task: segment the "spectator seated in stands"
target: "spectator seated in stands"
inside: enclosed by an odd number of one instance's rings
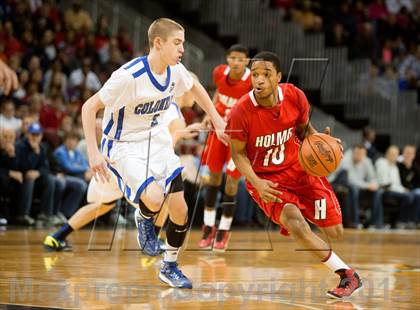
[[[322,31],[322,27],[323,21],[321,17],[315,14],[312,10],[311,5],[312,7],[312,2],[308,0],[304,0],[302,4],[302,9],[294,9],[292,15],[293,21],[294,21],[301,24],[302,25],[305,32],[318,32]]]
[[[89,169],[87,162],[81,153],[76,148],[80,137],[74,132],[69,132],[64,138],[64,143],[54,151],[54,156],[63,173],[64,174],[59,173],[58,176],[61,184],[58,190],[63,190],[63,195],[62,206],[60,210],[66,217],[70,217],[80,206],[87,190],[87,181],[91,180],[92,175]]]
[[[350,227],[361,228],[360,219],[360,197],[362,193],[368,193],[371,199],[372,215],[371,224],[376,226],[376,228],[383,228],[383,209],[381,199],[381,191],[378,191],[378,185],[376,181],[376,177],[374,167],[370,158],[367,157],[367,151],[365,147],[361,145],[353,145],[351,156],[344,158],[340,168],[347,172],[349,190],[348,201],[351,217]]]
[[[389,200],[398,202],[399,214],[399,218],[397,222],[397,228],[410,228],[415,224],[413,222],[415,210],[410,205],[411,198],[408,190],[402,185],[400,175],[397,164],[397,160],[399,155],[399,150],[397,146],[391,145],[387,150],[384,158],[380,158],[376,161],[375,166],[379,185],[384,190],[383,197],[383,202],[386,210],[387,201]]]
[[[70,87],[73,93],[81,94],[82,90],[86,88],[94,92],[98,91],[101,87],[101,84],[97,75],[92,71],[91,64],[91,60],[88,58],[84,58],[82,63],[82,67],[77,69],[71,72],[70,77]]]
[[[53,177],[50,172],[49,165],[45,148],[41,143],[43,130],[39,123],[32,123],[29,127],[27,136],[17,143],[16,152],[19,170],[21,170],[24,176],[19,206],[19,215],[17,221],[22,224],[33,224],[33,220],[30,216],[34,192],[41,192],[40,207],[40,212],[38,215],[38,223],[41,225],[49,225],[53,207],[53,199],[55,187]]]
[[[93,23],[90,16],[88,12],[82,9],[81,2],[80,0],[74,0],[71,8],[65,12],[65,22],[67,29],[75,31],[79,33],[85,32],[89,32],[92,28]]]
[[[403,148],[402,161],[398,163],[398,166],[401,178],[402,184],[408,190],[411,197],[412,206],[416,211],[416,215],[415,220],[417,224],[417,227],[419,227],[420,221],[420,165],[413,161],[416,157],[416,149],[414,145],[407,145]]]
[[[399,76],[400,80],[399,83],[400,89],[418,89],[420,86],[420,49],[420,45],[418,45],[414,54],[410,54],[406,56],[400,65],[399,70]]]
[[[380,95],[382,90],[381,89],[383,85],[381,78],[379,75],[379,68],[376,64],[372,63],[370,66],[369,71],[365,73],[361,74],[358,83],[358,88],[359,92],[363,95],[368,96]]]
[[[13,208],[18,205],[18,198],[20,195],[21,186],[23,179],[22,173],[18,170],[18,166],[16,158],[15,146],[16,134],[14,130],[9,128],[0,129],[0,203],[0,225],[6,225],[7,223],[6,217],[9,218],[15,214],[11,214],[12,207]],[[10,203],[6,204],[6,199]]]
[[[45,131],[50,131],[54,132],[58,130],[61,124],[62,120],[66,115],[65,107],[63,103],[63,97],[59,94],[53,94],[51,97],[43,107],[40,113],[40,122],[42,126]]]
[[[15,117],[15,107],[14,103],[11,99],[7,99],[7,100],[3,102],[1,110],[0,119],[0,128],[9,128],[15,130],[13,131],[17,131],[20,129],[21,125],[21,120]]]
[[[92,176],[87,162],[81,152],[76,148],[79,141],[80,140],[78,134],[74,132],[69,132],[64,138],[64,143],[55,150],[54,154],[57,161],[60,166],[66,174],[78,177],[88,182]]]
[[[376,131],[371,128],[367,127],[363,129],[363,145],[367,151],[367,155],[372,161],[374,163],[379,156],[379,153],[375,145],[376,135]]]

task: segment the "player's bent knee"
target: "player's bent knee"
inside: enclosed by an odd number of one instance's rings
[[[296,238],[303,239],[307,237],[309,232],[311,231],[309,226],[306,222],[305,220],[295,218],[290,220],[285,225],[288,231]]]
[[[171,214],[175,214],[177,218],[181,218],[183,219],[187,217],[188,212],[188,208],[185,202],[184,203],[180,203],[172,204],[169,206]]]
[[[157,211],[160,210],[164,200],[164,196],[162,195],[158,195],[154,196],[150,195],[147,195],[141,198],[143,202],[147,207],[148,208],[153,211]]]

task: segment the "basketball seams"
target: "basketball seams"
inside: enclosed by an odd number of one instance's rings
[[[334,156],[334,158],[335,162],[334,162],[336,167],[337,167],[337,163],[338,163],[334,150],[331,146],[329,142],[326,140],[320,135],[317,136],[322,140],[328,145]]]
[[[310,146],[313,152],[317,158],[319,162],[324,168],[327,172],[329,174],[331,173],[324,164],[318,155],[311,143],[309,138],[311,137],[309,135],[307,138],[309,146]]]
[[[301,148],[299,148],[298,152],[298,156],[300,159],[300,161],[303,165],[304,170],[308,170],[312,172],[313,173],[315,174],[313,175],[319,175],[313,170],[312,170],[310,166],[306,164],[306,163],[303,156],[302,156],[301,152]]]

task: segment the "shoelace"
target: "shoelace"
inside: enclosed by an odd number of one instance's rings
[[[341,279],[339,284],[337,288],[342,288],[344,289],[349,287],[352,283],[352,281],[350,277],[349,278],[345,272],[342,273],[340,273],[340,275]],[[354,274],[353,277],[355,277]]]
[[[146,237],[146,242],[148,241],[152,241],[155,239],[153,238],[155,233],[153,225],[149,225],[149,219],[145,219],[147,220],[143,222],[142,229]]]
[[[177,268],[177,263],[168,263],[168,268],[171,273],[174,274],[176,279],[178,279],[185,278],[185,277],[182,272],[182,271]]]
[[[340,281],[339,286],[338,284],[338,288],[347,288],[347,286],[351,283],[350,279],[346,278],[342,278]]]

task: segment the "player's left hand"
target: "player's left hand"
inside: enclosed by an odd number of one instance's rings
[[[344,150],[341,139],[337,138],[334,137],[339,145],[340,145],[341,152],[344,153]],[[331,135],[331,130],[329,126],[325,127],[325,128],[323,132],[324,134],[332,136]]]
[[[182,132],[181,137],[183,139],[191,139],[195,137],[199,134],[200,131],[204,129],[204,125],[201,123],[193,123],[185,128]]]
[[[212,130],[213,127],[210,116],[207,115],[203,118],[202,123],[203,127],[209,131]]]

